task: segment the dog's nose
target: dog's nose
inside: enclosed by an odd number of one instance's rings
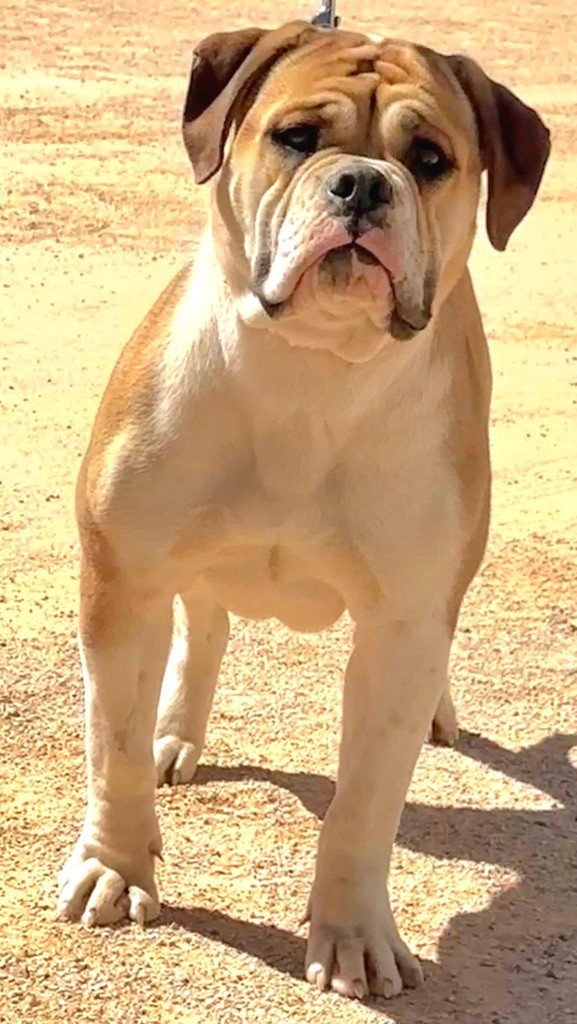
[[[391,203],[393,196],[393,191],[391,183],[384,175],[374,168],[353,168],[340,170],[331,177],[327,183],[327,192],[331,203],[336,212],[343,216],[359,218],[364,215],[374,212]]]

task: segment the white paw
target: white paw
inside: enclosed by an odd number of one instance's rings
[[[172,786],[191,782],[195,774],[201,751],[196,745],[175,735],[167,735],[155,741],[154,746],[154,757],[157,773],[157,784],[160,786],[165,783]]]
[[[439,745],[448,746],[452,747],[456,745],[459,735],[456,711],[450,695],[443,694],[433,720],[430,737],[432,742]]]
[[[422,968],[400,937],[388,908],[355,909],[349,905],[341,920],[323,920],[323,914],[315,912],[314,902],[306,958],[306,979],[322,990],[329,988],[348,998],[362,999],[369,994],[389,998],[400,993],[404,987],[414,988],[423,981]]]
[[[159,916],[160,908],[156,885],[150,869],[120,872],[105,864],[106,855],[103,851],[100,857],[95,855],[94,844],[79,844],[59,875],[59,896],[56,914],[60,920],[81,921],[85,926],[110,925],[126,917],[142,925]]]

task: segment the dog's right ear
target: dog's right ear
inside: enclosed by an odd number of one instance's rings
[[[183,115],[183,133],[185,145],[194,170],[196,183],[203,183],[215,174],[221,166],[226,139],[234,119],[243,120],[242,97],[247,95],[249,88],[257,84],[284,53],[296,48],[315,31],[307,22],[294,22],[277,30],[253,28],[214,34],[203,41],[194,49],[190,80]]]
[[[183,116],[184,124],[194,121],[211,105],[233,76],[266,30],[259,28],[248,28],[232,32],[215,33],[198,44],[193,52],[190,78]]]

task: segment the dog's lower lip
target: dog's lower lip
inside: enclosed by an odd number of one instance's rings
[[[359,260],[365,264],[382,265],[376,256],[369,250],[365,248],[359,243],[353,243],[353,248]],[[384,266],[383,269],[387,270]]]
[[[383,266],[379,260],[371,251],[366,248],[359,242],[355,240],[343,245],[328,250],[323,256],[321,260],[334,255],[349,253],[354,253],[360,261],[366,264],[377,265]]]
[[[265,299],[261,291],[256,291],[255,293],[263,308],[266,314],[272,319],[282,311],[285,305],[286,300],[282,300],[272,303]]]
[[[391,272],[371,250],[363,245],[361,238],[352,239],[344,244],[327,249],[322,255],[305,267],[294,287],[296,287],[308,269],[316,263],[320,265],[324,259],[339,253],[354,253],[361,262],[369,265],[380,266],[389,278],[393,287]],[[254,293],[259,300],[266,314],[272,319],[277,316],[283,311],[288,300],[288,296],[276,301],[271,301],[266,298],[260,288],[255,288]]]

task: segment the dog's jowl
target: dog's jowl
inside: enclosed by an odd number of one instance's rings
[[[184,115],[184,138],[194,172],[207,197],[207,222],[196,259],[168,287],[122,353],[101,403],[78,484],[77,511],[82,548],[80,634],[87,698],[88,811],[81,836],[61,875],[60,914],[92,924],[153,919],[160,911],[153,870],[162,845],[153,802],[156,783],[190,782],[199,759],[232,612],[252,619],[274,617],[299,631],[323,630],[347,609],[356,627],[346,678],[337,792],[322,827],[311,899],[306,975],[313,983],[359,999],[369,992],[389,996],[419,982],[422,971],[397,931],[386,889],[391,850],[416,757],[430,728],[439,741],[453,743],[458,730],[447,678],[449,650],[462,599],[484,552],[489,511],[490,479],[487,432],[490,391],[490,361],[467,265],[475,231],[481,174],[488,172],[487,232],[500,251],[535,199],[549,151],[548,133],[537,114],[467,58],[440,55],[424,48],[296,22],[273,31],[253,29],[211,36],[196,49]]]

